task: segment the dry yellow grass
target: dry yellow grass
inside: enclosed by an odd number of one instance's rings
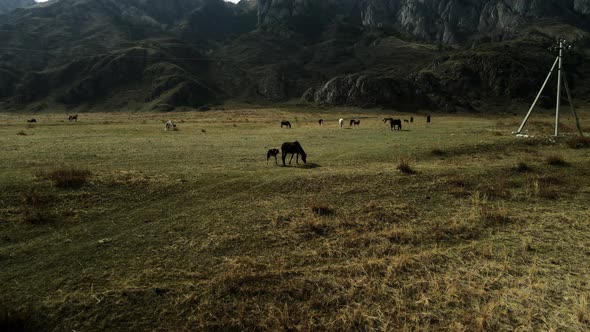
[[[516,139],[509,133],[516,128],[498,124],[500,119],[452,115],[436,115],[428,128],[419,114],[413,114],[417,122],[400,132],[392,132],[382,123],[383,111],[348,109],[326,110],[304,109],[241,109],[222,112],[157,114],[115,113],[82,113],[79,122],[71,125],[58,114],[41,114],[32,135],[14,136],[26,116],[0,114],[0,143],[10,148],[0,157],[2,187],[0,213],[0,300],[6,311],[35,314],[29,323],[43,330],[110,330],[377,331],[450,330],[454,331],[549,330],[583,331],[590,328],[588,307],[590,227],[587,203],[590,198],[590,166],[586,149],[569,149],[566,142],[537,135],[534,139]],[[60,188],[34,176],[37,169],[54,169],[66,164],[93,173],[90,181],[80,188]],[[266,150],[299,139],[308,154],[308,166],[279,167],[266,164]],[[340,130],[335,123],[341,117],[362,119],[360,128]],[[51,223],[31,223],[27,211],[35,209],[52,217]],[[396,169],[400,158],[407,158],[418,172],[409,177]],[[545,157],[558,153],[569,167],[550,167]],[[180,131],[164,131],[166,119],[175,120]],[[294,128],[280,129],[280,121],[288,119]],[[526,173],[515,167],[521,161],[528,166]],[[326,121],[324,128],[317,125],[318,117]]]

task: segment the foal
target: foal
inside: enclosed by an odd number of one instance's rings
[[[268,161],[270,157],[274,157],[275,159],[275,164],[278,165],[277,156],[279,154],[279,150],[277,149],[269,149],[267,153],[267,164],[268,166]]]

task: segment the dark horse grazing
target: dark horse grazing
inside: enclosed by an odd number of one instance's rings
[[[283,166],[286,166],[285,161],[287,154],[291,154],[291,158],[289,162],[289,164],[291,164],[293,156],[297,155],[296,161],[298,165],[298,159],[300,154],[302,159],[303,163],[306,163],[306,154],[298,141],[294,141],[296,142],[287,142],[283,143],[281,147],[282,153],[282,158]]]
[[[291,125],[289,121],[281,121],[281,127],[282,129],[284,125],[285,126],[289,128],[291,128]]]
[[[28,123],[36,123],[37,121],[37,120],[33,118],[34,119],[27,120]]]
[[[277,149],[269,149],[267,153],[267,164],[268,166],[268,161],[270,157],[274,157],[275,159],[275,164],[277,164],[278,166],[277,155],[278,155],[280,151]]]
[[[320,126],[322,126],[324,121],[323,119],[320,119],[318,122]]]
[[[352,119],[351,121],[350,119],[350,125],[348,126],[359,126],[360,124],[360,120],[356,120]]]
[[[396,130],[396,128],[401,131],[402,127],[402,123],[400,119],[386,118],[384,118],[383,121],[384,123],[389,122],[390,124],[391,130]]]
[[[72,116],[70,115],[68,118],[68,119],[71,123],[71,121],[76,121],[77,123],[78,116],[77,114]]]

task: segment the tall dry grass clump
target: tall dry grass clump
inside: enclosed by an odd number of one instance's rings
[[[576,317],[579,322],[586,325],[590,328],[590,306],[585,296],[580,296],[575,300],[574,307]]]
[[[310,207],[311,211],[317,215],[320,216],[330,216],[335,214],[335,209],[332,207],[326,204],[314,203],[312,203]]]
[[[490,204],[487,195],[480,192],[475,192],[471,198],[472,208],[472,219],[488,225],[505,224],[509,223],[511,219],[509,215],[509,211],[501,204]]]
[[[33,190],[30,190],[25,192],[21,193],[20,198],[21,198],[24,220],[29,223],[37,225],[46,224],[54,221],[55,217],[49,208],[51,201],[49,197],[42,196]]]
[[[515,166],[514,169],[515,171],[520,173],[524,173],[532,171],[532,169],[528,164],[523,161],[519,161]]]
[[[566,145],[571,148],[576,149],[586,148],[590,148],[590,137],[582,136],[575,136],[568,138],[566,141]]]
[[[546,157],[546,163],[552,166],[567,166],[568,164],[565,160],[561,155],[554,154]]]
[[[397,168],[401,172],[408,175],[415,174],[416,172],[411,166],[411,164],[409,158],[407,158],[403,157],[405,158],[400,158]]]
[[[87,169],[78,168],[72,167],[64,167],[49,171],[41,171],[34,173],[37,177],[45,179],[52,181],[55,186],[61,188],[79,188],[83,186],[88,183],[90,178],[93,174]]]

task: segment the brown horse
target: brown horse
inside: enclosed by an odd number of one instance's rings
[[[70,115],[68,118],[68,119],[70,122],[73,121],[77,122],[78,116],[77,114],[72,116]]]
[[[290,128],[291,128],[291,125],[289,121],[281,121],[281,128],[283,128],[283,126]]]
[[[299,164],[298,160],[300,155],[303,162],[304,163],[306,163],[306,154],[305,152],[298,141],[294,141],[296,142],[287,142],[283,143],[281,147],[282,153],[282,158],[283,166],[286,166],[285,161],[287,154],[291,154],[291,158],[289,162],[289,164],[291,164],[293,156],[295,155],[297,156],[296,160],[297,164]]]
[[[350,125],[348,126],[359,126],[360,124],[360,120],[356,120],[352,119],[351,121],[350,119]]]
[[[321,118],[318,122],[320,126],[322,126],[324,122],[323,118],[322,120]]]
[[[279,154],[279,150],[277,149],[269,149],[267,153],[267,164],[268,166],[268,161],[270,157],[274,157],[275,159],[275,164],[278,165],[277,156]]]
[[[402,127],[402,123],[400,119],[386,118],[384,118],[383,120],[384,124],[385,122],[389,122],[390,124],[391,130],[396,130],[396,128],[401,131]]]
[[[34,118],[32,119],[27,120],[28,123],[35,123],[38,121]]]

